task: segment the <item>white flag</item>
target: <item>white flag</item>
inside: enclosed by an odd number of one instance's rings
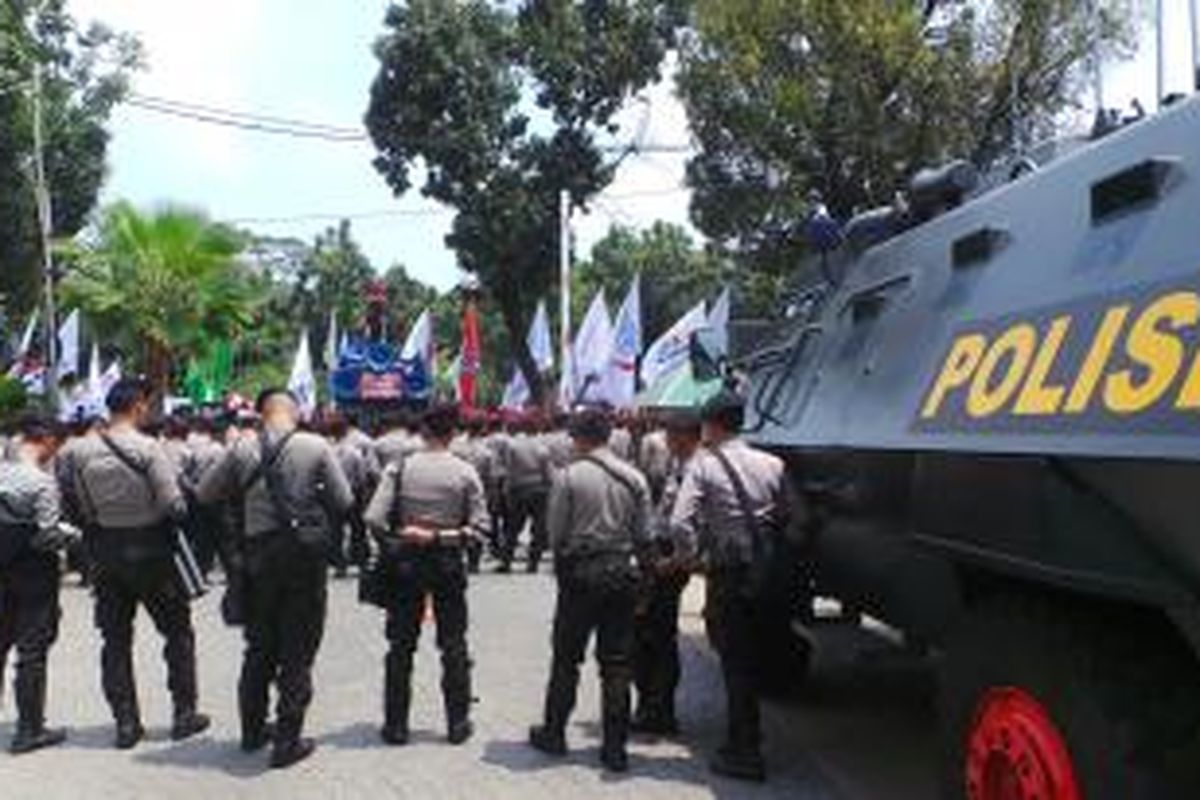
[[[728,348],[728,332],[731,313],[731,290],[727,287],[722,291],[709,313],[707,323],[708,327],[714,331],[723,350]]]
[[[512,376],[505,389],[504,395],[501,406],[504,410],[518,411],[524,408],[529,402],[531,395],[528,384],[520,367],[516,365]]]
[[[624,408],[632,405],[636,393],[637,359],[642,349],[642,333],[640,295],[640,274],[634,278],[627,295],[618,312],[614,332],[614,344],[605,381],[605,396],[614,407]]]
[[[108,393],[122,378],[122,370],[119,360],[114,360],[104,371],[101,375],[99,383],[100,387],[100,395],[106,400]]]
[[[75,309],[71,312],[58,331],[58,338],[59,348],[56,375],[58,379],[78,373],[80,325],[79,311]]]
[[[287,387],[297,400],[302,416],[306,419],[310,419],[317,407],[316,386],[308,334],[305,330],[301,335],[298,348],[292,368]]]
[[[22,358],[27,355],[32,345],[37,325],[40,315],[40,309],[35,308],[34,312],[28,320],[19,343],[16,355],[18,359]]]
[[[691,334],[707,325],[708,319],[705,303],[701,301],[676,322],[670,329],[650,345],[643,357],[641,370],[643,386],[652,387],[659,379],[681,367],[689,359]]]
[[[325,342],[324,363],[325,369],[331,371],[337,368],[339,355],[339,342],[337,316],[336,310],[330,311],[329,324]]]
[[[602,288],[596,294],[576,336],[573,349],[574,385],[576,397],[579,402],[606,401],[604,384],[609,362],[614,348],[613,328]]]
[[[527,336],[526,343],[530,354],[539,371],[544,373],[553,368],[554,364],[553,344],[548,313],[544,300],[538,304],[534,318]]]
[[[429,310],[425,310],[420,315],[410,330],[400,356],[406,360],[421,359],[427,375],[432,385],[435,378],[435,359],[432,317]]]

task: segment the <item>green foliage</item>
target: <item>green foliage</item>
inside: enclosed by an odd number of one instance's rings
[[[10,420],[25,410],[28,398],[25,388],[20,380],[6,376],[0,374],[0,421]]]
[[[250,328],[260,298],[246,268],[236,260],[244,245],[240,236],[227,227],[210,222],[202,213],[170,206],[145,214],[123,202],[106,209],[96,244],[81,250],[63,286],[66,305],[80,307],[105,341],[116,343],[164,387],[178,366],[190,358],[205,359],[216,342],[235,339]]]
[[[82,29],[68,13],[65,0],[10,0],[0,4],[0,294],[10,295],[9,310],[29,310],[37,295],[40,255],[38,227],[29,165],[33,150],[32,95],[34,64],[40,64],[43,71],[44,160],[52,198],[53,232],[56,237],[74,236],[85,224],[94,207],[105,173],[105,159],[109,136],[104,127],[114,106],[126,93],[128,73],[140,65],[141,51],[136,39],[112,31],[98,24]]]
[[[375,47],[381,67],[372,85],[366,123],[378,152],[374,165],[398,196],[412,188],[411,172],[418,161],[425,174],[422,193],[458,211],[447,243],[456,250],[461,268],[477,275],[501,314],[518,360],[536,394],[542,387],[524,343],[524,331],[540,293],[530,288],[551,286],[559,247],[559,194],[565,190],[579,207],[612,181],[614,170],[596,143],[596,134],[611,131],[613,115],[629,97],[659,77],[660,65],[679,19],[681,3],[646,0],[613,0],[604,3],[576,0],[526,0],[515,9],[483,0],[412,0],[388,7],[385,33]]]
[[[1129,48],[1128,0],[1098,0],[1094,16],[1078,0],[989,0],[959,4],[894,2],[889,0],[697,0],[697,33],[683,49],[679,87],[701,152],[688,166],[689,183],[695,188],[693,219],[702,231],[757,265],[780,271],[793,267],[805,249],[798,223],[810,209],[809,191],[817,190],[835,215],[845,219],[856,211],[889,203],[908,177],[922,167],[962,156],[984,165],[1018,142],[1038,137],[1076,100],[1084,61],[1094,51],[1111,56]],[[931,36],[921,11],[947,6],[947,24],[941,37]]]
[[[365,289],[369,281],[375,277],[375,272],[370,262],[353,239],[350,222],[344,219],[337,228],[329,228],[317,237],[311,249],[301,261],[288,297],[289,317],[303,327],[310,329],[319,328],[319,337],[313,340],[318,344],[322,344],[330,311],[336,311],[339,325],[348,328],[361,322],[366,308]]]

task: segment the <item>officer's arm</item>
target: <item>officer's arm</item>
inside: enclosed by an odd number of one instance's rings
[[[345,514],[354,506],[354,495],[345,473],[337,459],[332,448],[327,445],[323,447],[321,471],[325,479],[323,482],[326,506],[340,516]]]
[[[638,480],[637,485],[637,492],[635,500],[633,537],[634,535],[634,547],[640,563],[645,566],[650,564],[653,558],[652,542],[653,536],[654,515],[648,485],[644,480]]]
[[[236,451],[235,447],[229,447],[216,459],[211,463],[200,478],[195,490],[195,496],[198,502],[203,505],[211,505],[226,499],[232,495],[238,471],[236,467]]]
[[[670,513],[669,533],[675,541],[676,552],[683,558],[694,559],[699,555],[699,538],[701,519],[701,508],[703,496],[702,476],[698,458],[687,466]]]
[[[385,468],[363,516],[364,522],[375,535],[382,535],[388,533],[391,526],[390,514],[393,503],[396,463]]]
[[[159,445],[155,445],[151,453],[148,472],[161,512],[173,520],[182,520],[186,514],[186,504],[179,486],[176,472],[164,449]]]
[[[72,526],[65,524],[61,518],[61,507],[59,491],[54,480],[47,476],[46,480],[39,482],[34,499],[35,521],[38,531],[37,536],[33,543],[35,549],[46,552],[60,549],[72,543],[80,538],[80,532]]]
[[[570,492],[568,470],[561,470],[554,476],[548,501],[546,515],[549,544],[552,552],[558,553],[567,535],[570,522],[569,496]]]
[[[472,468],[468,474],[466,490],[466,495],[468,514],[468,525],[473,533],[485,536],[490,529],[491,523],[487,507],[482,483],[476,470]]]

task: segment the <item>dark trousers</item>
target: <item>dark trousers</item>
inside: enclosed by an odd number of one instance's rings
[[[2,690],[8,653],[15,647],[17,653],[14,691],[18,715],[18,731],[37,733],[43,729],[46,698],[48,652],[57,638],[60,618],[59,593],[59,577],[57,559],[53,554],[38,554],[22,559],[0,571],[0,690]]]
[[[678,639],[678,621],[682,594],[688,582],[688,575],[657,576],[646,589],[639,606],[635,629],[634,682],[638,697],[638,716],[648,721],[675,722],[675,694],[681,678],[681,669]]]
[[[746,590],[744,573],[735,571],[727,573],[713,573],[708,576],[705,616],[707,634],[720,659],[727,700],[727,733],[725,747],[734,754],[756,756],[760,754],[761,732],[759,698],[756,682],[756,645],[754,635],[758,622],[754,604]]]
[[[140,718],[132,655],[135,616],[139,604],[146,609],[159,633],[165,640],[163,655],[167,667],[168,685],[177,714],[194,711],[197,703],[197,686],[195,644],[189,602],[175,579],[172,566],[167,560],[155,559],[123,564],[107,560],[97,567],[95,575],[95,621],[103,639],[101,662],[103,691],[117,722],[138,722]]]
[[[386,634],[390,647],[385,658],[385,724],[390,728],[407,729],[413,659],[418,643],[427,599],[431,598],[436,622],[436,642],[441,654],[443,701],[448,727],[467,721],[471,700],[471,664],[466,637],[468,627],[467,582],[463,553],[458,547],[402,547],[386,556],[389,579],[396,589],[387,612]]]
[[[546,524],[546,512],[548,493],[542,486],[533,488],[517,488],[510,490],[508,497],[507,510],[503,541],[500,550],[500,559],[505,565],[512,562],[520,535],[528,522],[531,526],[531,536],[528,559],[531,570],[537,567],[548,545],[548,534]]]
[[[247,552],[245,648],[239,687],[239,706],[244,739],[260,738],[267,719],[270,686],[273,681],[278,691],[276,743],[292,744],[300,737],[306,712],[313,695],[311,671],[323,636],[327,597],[327,560],[325,554],[284,534],[271,533],[250,544]]]
[[[216,560],[218,542],[224,538],[224,514],[218,510],[196,506],[190,509],[185,530],[201,571],[206,577],[211,572]]]
[[[544,713],[544,722],[547,729],[557,734],[563,733],[575,704],[580,672],[589,640],[594,632],[596,636],[596,657],[599,664],[602,690],[602,715],[605,749],[623,749],[628,735],[630,712],[630,688],[634,642],[634,617],[636,598],[636,580],[628,566],[614,563],[610,568],[597,562],[578,565],[561,565],[553,630],[553,655]]]

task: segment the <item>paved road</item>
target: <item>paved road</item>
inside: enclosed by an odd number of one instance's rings
[[[477,737],[462,749],[443,745],[436,654],[428,633],[419,658],[413,720],[415,744],[403,749],[388,749],[378,743],[383,646],[381,614],[355,605],[353,581],[335,582],[331,597],[331,622],[317,668],[317,693],[309,728],[322,748],[312,760],[289,772],[268,772],[263,757],[238,752],[234,689],[240,648],[239,634],[220,625],[213,596],[196,606],[204,708],[217,720],[210,734],[178,745],[166,737],[170,711],[158,652],[160,642],[146,617],[140,617],[137,668],[150,740],[129,754],[110,749],[112,730],[98,686],[98,636],[91,626],[91,602],[85,591],[67,588],[62,638],[52,657],[51,718],[73,728],[68,746],[19,759],[0,753],[0,795],[7,800],[91,799],[339,798],[520,798],[524,800],[601,797],[676,798],[793,798],[797,800],[923,800],[933,796],[932,734],[927,671],[880,647],[847,646],[844,634],[828,636],[816,688],[796,702],[768,707],[765,720],[772,779],[765,787],[751,787],[710,777],[703,758],[719,739],[721,706],[716,666],[699,633],[696,598],[690,595],[685,620],[685,677],[681,713],[686,735],[679,743],[636,741],[630,776],[613,778],[596,770],[598,704],[594,668],[589,667],[570,737],[574,752],[566,762],[549,761],[523,745],[526,728],[536,715],[546,674],[553,585],[547,577],[485,575],[471,586],[472,640],[476,661]],[[11,705],[0,711],[0,741],[7,742],[12,732]]]

